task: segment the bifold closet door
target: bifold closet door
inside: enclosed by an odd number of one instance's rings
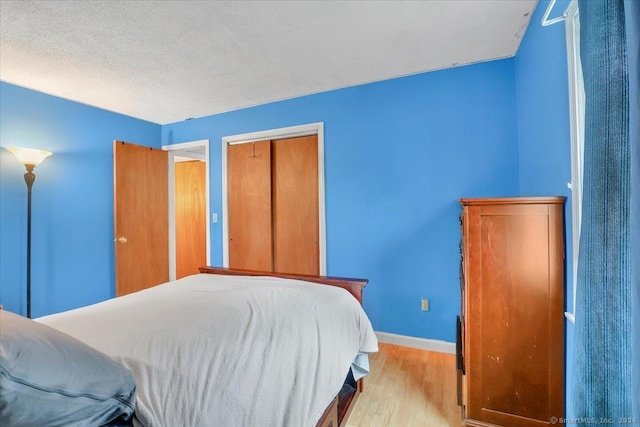
[[[229,268],[265,271],[272,271],[273,266],[272,247],[271,168],[271,141],[260,141],[259,142],[230,145],[227,152],[228,223],[229,237]]]
[[[319,275],[319,214],[318,181],[318,150],[317,135],[299,137],[272,141],[272,167],[273,261],[273,272]]]

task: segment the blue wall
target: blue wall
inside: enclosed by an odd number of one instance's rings
[[[44,149],[55,153],[35,169],[36,181],[33,188],[32,259],[32,315],[36,317],[101,301],[114,296],[113,211],[113,176],[112,147],[114,138],[157,147],[160,141],[160,126],[147,122],[0,82],[0,302],[9,310],[26,315],[26,187],[23,177],[25,169],[5,148],[9,146],[18,146]]]
[[[564,22],[543,28],[540,23],[549,1],[541,1],[537,7],[515,59],[515,64],[519,152],[520,194],[530,196],[562,195],[567,197],[565,208],[566,282],[566,311],[573,312],[572,235],[571,206],[571,192],[567,187],[567,183],[571,182],[571,153],[568,78],[565,27]],[[566,320],[566,374],[567,392],[566,407],[570,411],[570,401],[573,334],[573,324]],[[568,6],[569,1],[557,1],[551,17],[559,16]],[[566,418],[572,418],[569,411]]]
[[[508,59],[390,80],[323,93],[168,125],[162,127],[162,144],[204,139],[211,140],[211,190],[212,212],[221,212],[221,138],[225,136],[322,121],[325,125],[325,155],[327,234],[327,271],[329,275],[364,277],[371,279],[365,293],[364,306],[376,330],[425,338],[455,341],[454,320],[460,309],[458,269],[459,255],[458,197],[514,196],[519,194],[514,60]],[[222,235],[220,222],[212,226],[212,263],[222,265]],[[431,298],[431,309],[426,314],[420,311],[420,297]]]

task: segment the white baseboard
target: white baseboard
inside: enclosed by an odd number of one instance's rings
[[[444,353],[452,354],[456,354],[456,345],[455,343],[438,340],[428,339],[395,334],[375,331],[377,337],[379,342],[384,343],[408,347]]]

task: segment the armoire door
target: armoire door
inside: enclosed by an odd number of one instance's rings
[[[229,145],[227,153],[228,223],[229,235],[229,267],[243,269],[289,273],[319,275],[319,215],[318,146],[317,135],[311,135],[270,141],[262,141]]]
[[[564,416],[564,321],[563,197],[549,197],[545,198],[482,199],[461,199],[464,209],[464,288],[463,296],[465,381],[466,385],[463,418],[468,425],[485,425],[529,427],[548,425],[553,417],[560,418]]]
[[[200,273],[198,268],[206,265],[206,181],[206,163],[195,159],[195,161],[184,161],[176,162],[174,166],[174,179],[175,187],[174,191],[175,209],[175,239],[176,261],[176,280],[188,275]]]
[[[168,238],[168,153],[160,149],[132,144],[114,140],[114,192],[115,270],[116,295],[121,296],[169,281]]]

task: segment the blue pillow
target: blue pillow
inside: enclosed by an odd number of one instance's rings
[[[0,426],[101,426],[119,417],[131,419],[134,409],[136,383],[132,372],[104,354],[68,335],[42,324],[4,310],[0,310]]]

